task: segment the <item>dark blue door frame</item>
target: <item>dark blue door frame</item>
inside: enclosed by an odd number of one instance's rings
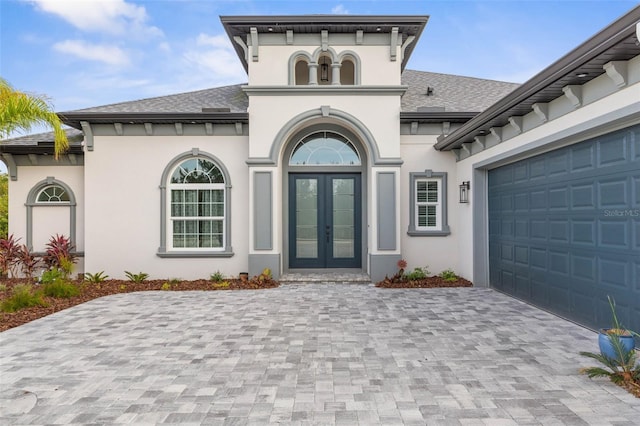
[[[289,268],[361,268],[361,262],[361,175],[357,173],[290,173],[289,179]],[[353,181],[353,223],[354,227],[353,238],[353,256],[346,256],[334,253],[334,239],[335,235],[334,218],[334,203],[333,184],[336,179]],[[313,245],[313,238],[315,238],[315,256],[298,256],[297,248],[298,238],[298,213],[297,184],[299,180],[315,181],[316,201],[316,210],[315,231],[307,243]],[[312,191],[307,194],[312,196]]]

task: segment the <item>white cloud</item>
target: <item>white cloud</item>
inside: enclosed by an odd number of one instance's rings
[[[331,13],[334,14],[349,14],[349,10],[346,9],[344,5],[340,4],[331,9]]]
[[[92,44],[81,40],[66,40],[54,44],[53,48],[60,52],[70,54],[79,58],[94,61],[102,62],[109,65],[120,66],[125,66],[129,64],[129,59],[127,55],[123,50],[116,46]]]
[[[128,3],[124,0],[25,0],[34,4],[36,8],[44,12],[55,14],[81,30],[89,32],[97,32],[121,35],[125,34],[136,37],[152,37],[164,35],[161,30],[146,23],[148,16],[144,7]]]
[[[223,35],[209,35],[202,33],[196,38],[196,46],[201,47],[200,49],[191,48],[186,51],[183,56],[188,65],[195,66],[194,73],[208,72],[205,74],[201,74],[211,81],[218,80],[226,80],[231,77],[244,76],[244,71],[239,60],[227,37]],[[214,74],[213,79],[210,73]]]

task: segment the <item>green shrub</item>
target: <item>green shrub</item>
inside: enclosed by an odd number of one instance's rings
[[[65,278],[65,273],[61,270],[57,268],[53,268],[43,272],[40,281],[43,284],[51,283],[58,280],[64,280]]]
[[[165,290],[166,291],[171,290],[171,284],[169,282],[165,282],[161,287],[161,290]]]
[[[415,267],[413,271],[405,275],[406,278],[411,281],[418,280],[426,278],[429,272],[427,268],[428,267],[421,268],[423,267]]]
[[[449,282],[453,282],[458,280],[458,277],[452,269],[446,269],[440,273],[440,277],[446,281]]]
[[[63,279],[57,279],[52,282],[47,283],[42,285],[42,289],[45,295],[50,297],[61,298],[68,298],[76,296],[80,293],[80,289],[75,285]]]
[[[94,274],[89,273],[85,273],[84,276],[84,280],[93,283],[101,283],[105,281],[109,276],[105,274],[104,275],[104,271],[101,271]]]
[[[41,291],[34,292],[31,285],[25,284],[15,285],[11,296],[3,301],[0,305],[0,309],[4,312],[15,312],[24,308],[36,306],[47,306],[46,302],[43,300]]]
[[[171,278],[166,281],[170,284],[175,285],[176,285],[183,281],[179,278]]]
[[[136,283],[140,283],[146,280],[149,276],[149,274],[142,272],[135,274],[131,272],[125,270],[125,274],[129,280]]]
[[[216,271],[216,272],[210,275],[210,280],[217,283],[221,282],[224,280],[224,276],[220,271]]]

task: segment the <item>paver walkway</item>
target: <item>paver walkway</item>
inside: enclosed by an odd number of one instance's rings
[[[596,350],[596,334],[489,289],[470,288],[398,290],[378,289],[370,285],[290,284],[270,291],[160,292],[121,294],[95,300],[0,334],[1,424],[268,424],[309,424],[584,425],[639,425],[640,400],[605,380],[591,380],[576,372],[591,361],[578,355],[579,350]]]

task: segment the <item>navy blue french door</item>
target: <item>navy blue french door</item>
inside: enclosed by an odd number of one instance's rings
[[[291,173],[289,177],[289,268],[361,268],[361,197],[360,174],[346,173],[323,174],[319,173]]]

